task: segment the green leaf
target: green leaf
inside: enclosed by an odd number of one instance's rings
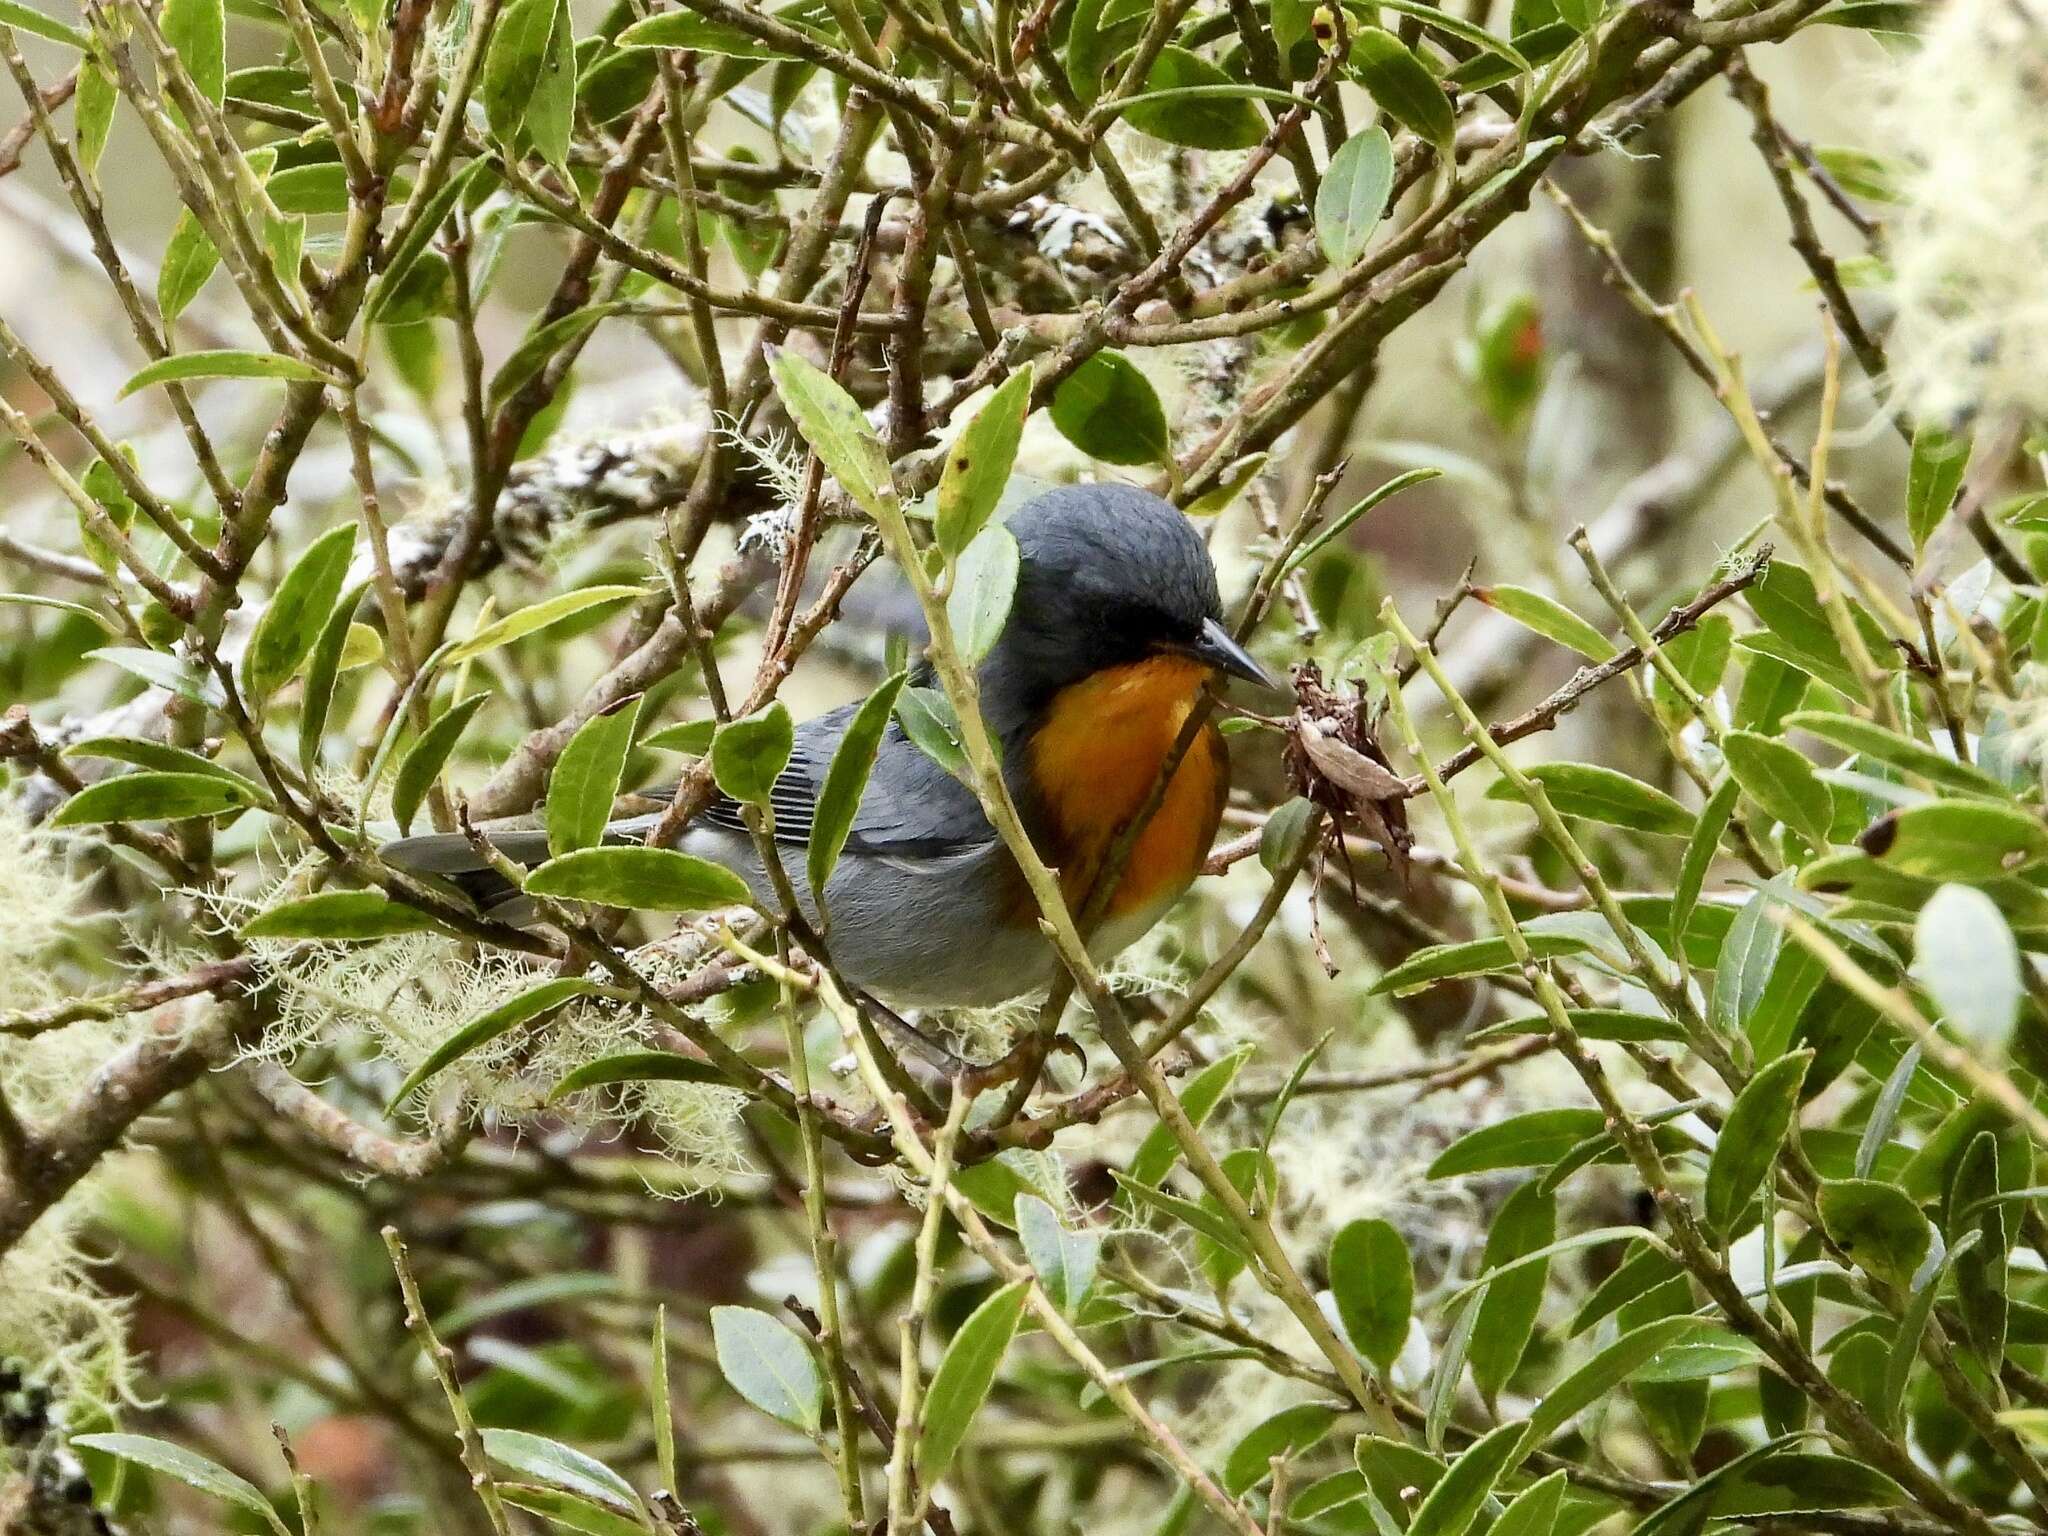
[[[615,1513],[606,1505],[566,1490],[499,1480],[497,1486],[500,1496],[508,1504],[541,1517],[552,1525],[585,1536],[644,1536],[647,1528],[639,1519]]]
[[[391,805],[393,816],[402,833],[408,833],[422,803],[441,773],[458,740],[480,708],[489,700],[489,692],[479,692],[451,706],[428,725],[401,759],[394,782]]]
[[[200,94],[217,106],[225,100],[226,73],[226,34],[224,0],[167,0],[158,21],[165,40],[174,49]]]
[[[1862,699],[1865,690],[1850,666],[1819,599],[1813,580],[1805,570],[1787,560],[1775,560],[1760,581],[1746,591],[1746,600],[1771,633],[1763,636],[1745,636],[1742,644],[1793,665],[1850,698]],[[1880,634],[1872,649],[1881,659],[1889,650]]]
[[[94,1433],[72,1436],[69,1443],[75,1447],[103,1453],[166,1475],[200,1492],[248,1511],[268,1521],[274,1519],[270,1501],[254,1484],[208,1458],[173,1443],[152,1437],[125,1433]]]
[[[1747,731],[1732,731],[1723,738],[1722,746],[1730,769],[1745,793],[1772,817],[1790,827],[1817,850],[1827,849],[1833,818],[1833,796],[1804,755],[1778,739]]]
[[[1147,75],[1143,92],[1130,98],[1122,113],[1126,122],[1137,131],[1182,147],[1212,150],[1252,149],[1263,141],[1266,123],[1248,96],[1260,93],[1201,56],[1185,48],[1169,45],[1161,50]]]
[[[1973,765],[1956,760],[1933,747],[1876,724],[1846,715],[1821,711],[1802,711],[1784,716],[1783,727],[1801,729],[1847,751],[1913,773],[1938,785],[1976,794],[2004,795],[2004,787],[1994,778]]]
[[[1908,471],[1907,522],[1916,553],[1924,550],[1926,543],[1948,514],[1967,468],[1972,447],[1967,440],[1959,441],[1939,427],[1921,423],[1914,432]]]
[[[299,750],[301,768],[310,773],[318,758],[348,645],[354,628],[353,617],[365,588],[358,586],[337,601],[327,616],[305,666],[300,705]]]
[[[1239,1267],[1250,1261],[1251,1253],[1243,1234],[1215,1207],[1162,1192],[1155,1186],[1139,1183],[1125,1175],[1113,1171],[1112,1176],[1120,1188],[1129,1194],[1134,1202],[1188,1228],[1200,1237],[1207,1238],[1219,1253],[1237,1261]]]
[[[1523,1265],[1488,1285],[1476,1304],[1480,1308],[1467,1358],[1476,1384],[1485,1400],[1492,1402],[1513,1376],[1526,1351],[1547,1285],[1549,1265],[1546,1261]],[[1481,1263],[1483,1271],[1493,1271],[1549,1246],[1556,1238],[1556,1199],[1539,1180],[1521,1184],[1501,1206],[1490,1227]]]
[[[1406,471],[1381,484],[1327,525],[1285,562],[1279,574],[1283,577],[1301,568],[1316,554],[1342,536],[1363,517],[1396,494],[1413,486],[1440,478],[1445,472],[1438,468],[1425,466]]]
[[[1465,1450],[1424,1498],[1408,1525],[1408,1536],[1465,1536],[1503,1475],[1518,1462],[1532,1425],[1526,1421],[1516,1421],[1497,1427]]]
[[[1711,1005],[1711,1019],[1724,1038],[1744,1033],[1763,996],[1784,944],[1784,931],[1770,915],[1771,904],[1782,901],[1791,888],[1784,875],[1756,890],[1740,911],[1722,944]]]
[[[1029,367],[1016,367],[948,448],[938,490],[934,534],[937,545],[948,560],[958,559],[994,515],[1013,469],[1032,393],[1032,376]]]
[[[641,696],[634,695],[586,721],[571,738],[552,770],[547,787],[546,818],[549,851],[556,856],[598,844],[608,824],[640,713]]]
[[[1054,426],[1082,453],[1105,463],[1128,465],[1164,462],[1172,450],[1165,414],[1154,388],[1138,366],[1121,353],[1107,348],[1092,355],[1057,386],[1049,409]]]
[[[1439,1179],[1508,1168],[1546,1166],[1567,1154],[1585,1138],[1601,1133],[1606,1123],[1604,1114],[1595,1108],[1561,1108],[1531,1111],[1476,1128],[1445,1148],[1431,1164],[1425,1177]]]
[[[1566,1009],[1567,1019],[1583,1039],[1645,1043],[1684,1041],[1686,1037],[1681,1027],[1668,1017],[1616,1009]],[[1472,1043],[1507,1035],[1549,1035],[1554,1028],[1547,1015],[1537,1014],[1505,1021],[1476,1032],[1470,1037]]]
[[[1385,210],[1395,177],[1392,145],[1383,128],[1371,127],[1346,140],[1331,159],[1316,195],[1314,224],[1319,245],[1333,269],[1349,268],[1367,249]]]
[[[834,753],[816,802],[807,852],[807,871],[812,892],[823,910],[826,888],[853,826],[886,730],[908,673],[899,671],[883,682],[854,713]]]
[[[1719,688],[1733,652],[1734,627],[1728,616],[1717,613],[1705,616],[1691,631],[1675,636],[1662,646],[1666,657],[1673,665],[1673,669],[1702,699],[1711,699]],[[1649,690],[1659,717],[1673,730],[1681,729],[1694,716],[1693,706],[1658,669],[1649,669]]]
[[[547,1101],[551,1103],[580,1091],[628,1082],[651,1081],[730,1085],[732,1079],[708,1061],[667,1051],[630,1051],[611,1055],[586,1063],[563,1076],[550,1091]]]
[[[962,744],[959,722],[942,690],[930,687],[906,686],[899,692],[895,712],[907,738],[929,758],[963,783],[970,781],[972,776]]]
[[[316,642],[338,600],[353,556],[356,530],[352,522],[332,529],[313,541],[284,575],[261,615],[241,661],[242,686],[251,699],[259,703],[294,675]]]
[[[1178,1097],[1183,1112],[1191,1124],[1199,1129],[1219,1105],[1235,1078],[1255,1052],[1247,1045],[1207,1066],[1190,1080]],[[1162,1123],[1151,1127],[1129,1164],[1128,1177],[1133,1183],[1155,1186],[1165,1179],[1180,1158],[1182,1149],[1170,1127]]]
[[[1446,1314],[1447,1328],[1427,1385],[1424,1406],[1425,1442],[1432,1452],[1441,1452],[1446,1427],[1455,1404],[1478,1311],[1477,1297],[1466,1296],[1461,1304],[1448,1308]]]
[[[766,61],[786,60],[792,55],[777,50],[740,29],[687,10],[679,10],[643,19],[621,30],[615,41],[620,48],[673,48],[722,57]]]
[[[211,239],[188,209],[181,209],[170,236],[158,274],[157,299],[159,309],[166,326],[175,321],[197,295],[220,263],[220,256]]]
[[[193,751],[146,738],[128,737],[97,737],[79,740],[66,746],[61,754],[66,758],[81,757],[124,762],[143,768],[174,774],[197,774],[218,778],[239,788],[248,796],[251,804],[263,803],[268,794],[260,783]]]
[[[98,647],[87,653],[88,658],[105,661],[126,671],[152,686],[159,687],[212,709],[222,708],[226,700],[217,681],[189,662],[156,650],[132,646]]]
[[[571,1000],[598,991],[598,984],[578,977],[557,977],[542,982],[471,1019],[438,1043],[390,1096],[383,1109],[387,1117],[414,1092],[451,1065],[513,1029],[545,1016]]]
[[[1295,796],[1269,814],[1261,830],[1258,859],[1266,872],[1276,878],[1300,856],[1306,842],[1320,815],[1320,808],[1305,796]]]
[[[501,617],[448,651],[441,659],[442,666],[451,668],[598,605],[647,595],[644,588],[626,585],[598,585],[563,593]]]
[[[1541,593],[1521,586],[1502,584],[1473,589],[1474,598],[1529,629],[1595,662],[1604,662],[1616,654],[1617,648],[1600,630],[1565,605]]]
[[[1110,17],[1111,0],[1077,0],[1069,26],[1065,60],[1066,73],[1075,95],[1085,107],[1094,107],[1102,92],[1105,74],[1118,50],[1119,32],[1129,30],[1121,26],[1121,18]]]
[[[1381,110],[1434,146],[1443,160],[1450,160],[1456,128],[1455,114],[1441,84],[1422,61],[1393,34],[1377,27],[1361,26],[1352,33],[1349,66]]]
[[[1906,1290],[1928,1251],[1931,1242],[1929,1224],[1909,1195],[1894,1185],[1868,1178],[1824,1182],[1818,1200],[1819,1214],[1827,1234],[1855,1263],[1885,1282]]]
[[[1530,1446],[1539,1446],[1586,1409],[1603,1400],[1662,1351],[1710,1326],[1705,1320],[1685,1314],[1652,1320],[1620,1336],[1546,1393],[1529,1420]],[[1649,1250],[1654,1257],[1664,1257]]]
[[[1733,1458],[1683,1487],[1681,1491],[1634,1526],[1628,1536],[1664,1536],[1664,1532],[1693,1533],[1704,1528],[1716,1502],[1728,1486],[1738,1479],[1744,1470],[1779,1453],[1795,1435],[1787,1435],[1758,1446]]]
[[[1022,557],[1016,539],[1001,523],[983,528],[959,558],[947,602],[948,619],[963,657],[971,665],[979,664],[995,646],[1007,622],[1019,578]]]
[[[1913,1367],[1918,1361],[1926,1326],[1951,1265],[1981,1240],[1981,1231],[1967,1231],[1915,1285],[1902,1314],[1887,1358],[1883,1392],[1879,1400],[1871,1405],[1872,1415],[1881,1427],[1894,1432],[1901,1424],[1905,1393]]]
[[[406,231],[404,239],[389,251],[381,274],[366,307],[366,318],[373,323],[379,320],[396,295],[402,291],[409,275],[427,252],[436,234],[458,204],[496,178],[489,161],[478,159],[446,178],[425,202],[417,220]]]
[[[1354,1348],[1383,1372],[1390,1370],[1408,1337],[1414,1290],[1413,1265],[1404,1240],[1391,1224],[1381,1219],[1362,1219],[1349,1222],[1331,1238],[1327,1269],[1332,1296],[1343,1330]]]
[[[74,101],[75,153],[87,176],[97,183],[97,169],[109,139],[119,95],[112,73],[94,57],[80,63]]]
[[[1501,1515],[1488,1529],[1488,1536],[1552,1536],[1561,1507],[1568,1473],[1561,1468],[1526,1488],[1511,1501]]]
[[[524,1475],[625,1510],[638,1510],[640,1500],[629,1482],[613,1470],[583,1452],[558,1441],[524,1431],[501,1428],[485,1428],[480,1431],[484,1448],[492,1459]]]
[[[534,146],[544,159],[559,169],[566,166],[575,123],[577,80],[573,20],[567,0],[555,0],[552,26],[536,85],[525,111],[524,126]]]
[[[1688,928],[1740,794],[1740,785],[1731,774],[1724,773],[1714,786],[1697,819],[1686,848],[1674,886],[1670,927],[1673,952],[1683,951],[1678,939]]]
[[[1800,1100],[1800,1091],[1814,1054],[1810,1049],[1779,1056],[1757,1073],[1736,1097],[1717,1138],[1705,1181],[1704,1206],[1708,1223],[1723,1236],[1732,1236],[1738,1219],[1767,1176],[1792,1125]]]
[[[933,1376],[921,1413],[916,1459],[919,1476],[927,1487],[942,1479],[966,1436],[973,1417],[992,1388],[997,1370],[1018,1327],[1029,1292],[1029,1282],[1016,1281],[991,1295],[971,1314],[951,1340]]]
[[[52,819],[52,826],[65,827],[154,820],[170,821],[215,816],[242,810],[262,802],[244,783],[212,773],[144,771],[116,776],[88,786],[67,800]]]
[[[751,892],[742,877],[718,864],[671,849],[634,846],[586,848],[549,860],[528,874],[524,887],[528,894],[643,910],[674,912],[707,911],[751,902]]]
[[[770,373],[796,429],[827,470],[857,504],[874,517],[896,498],[886,449],[855,401],[837,382],[798,353],[782,347],[770,358]]]
[[[539,85],[555,23],[558,0],[513,0],[503,8],[492,36],[477,94],[481,101],[491,135],[507,147],[517,147],[529,104]]]
[[[1939,880],[1975,882],[1995,880],[2048,859],[2048,830],[2037,816],[2009,805],[1950,800],[1921,804],[1887,814],[1859,835],[1858,843],[1865,853],[1904,873]]]
[[[178,353],[151,363],[130,377],[117,394],[122,399],[145,388],[168,382],[205,378],[236,378],[269,379],[340,386],[340,381],[320,369],[297,358],[284,355],[237,350],[210,350]]]
[[[651,731],[638,744],[643,748],[680,752],[698,758],[708,754],[718,726],[714,719],[699,719],[680,722]]]
[[[1506,939],[1497,937],[1432,946],[1419,950],[1380,976],[1369,989],[1373,994],[1403,996],[1439,981],[1517,970],[1521,964]],[[1523,939],[1532,958],[1539,961],[1585,954],[1591,947],[1585,939],[1569,932],[1524,932]]]
[[[87,33],[18,0],[0,0],[0,25],[43,38],[85,53],[92,52],[92,40]]]
[[[789,762],[794,743],[794,727],[787,706],[776,699],[754,714],[721,724],[713,738],[710,755],[714,776],[719,788],[734,800],[767,807],[774,785]]]
[[[1684,837],[1692,833],[1696,817],[1671,796],[1614,769],[1584,763],[1552,762],[1537,764],[1522,771],[1539,785],[1559,813],[1646,833]],[[1514,784],[1504,778],[1489,786],[1487,798],[1520,802],[1522,798]]]
[[[317,939],[335,941],[370,940],[398,934],[438,930],[439,926],[427,913],[393,901],[376,891],[332,891],[288,901],[259,914],[240,928],[241,938]]]
[[[1665,1385],[1703,1380],[1756,1366],[1764,1357],[1759,1347],[1730,1330],[1709,1325],[1701,1330],[1702,1336],[1669,1345],[1638,1371],[1633,1378],[1638,1384]]]
[[[824,1384],[810,1345],[790,1329],[759,1309],[740,1306],[716,1306],[711,1309],[715,1354],[724,1378],[746,1401],[769,1416],[813,1435],[820,1429]]]
[[[1717,1516],[1749,1516],[1891,1507],[1910,1503],[1905,1491],[1889,1477],[1855,1460],[1822,1453],[1781,1449],[1732,1477],[1713,1504]]]
[[[2018,947],[2007,921],[1992,898],[1973,886],[1950,883],[1940,887],[1921,910],[1915,925],[1913,976],[1935,1001],[1944,1017],[1980,1059],[1993,1063],[2001,1061],[2018,1021],[2025,990]]]
[[[491,379],[488,396],[488,408],[495,412],[539,374],[558,353],[581,338],[603,320],[630,310],[633,306],[624,300],[583,306],[529,331]]]
[[[1026,1254],[1048,1297],[1064,1313],[1070,1316],[1076,1312],[1092,1287],[1102,1246],[1101,1234],[1093,1231],[1070,1232],[1049,1203],[1032,1193],[1019,1191],[1014,1200],[1015,1225]]]
[[[1228,1453],[1221,1475],[1222,1489],[1233,1497],[1241,1497],[1271,1477],[1274,1458],[1290,1458],[1314,1447],[1327,1436],[1337,1419],[1337,1410],[1322,1403],[1298,1403],[1277,1412],[1248,1431]]]

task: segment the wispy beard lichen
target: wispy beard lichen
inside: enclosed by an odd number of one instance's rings
[[[1894,388],[1901,403],[1923,419],[1954,426],[1983,411],[2017,411],[2037,420],[2048,416],[2048,298],[2039,276],[2048,262],[2048,202],[2040,194],[2041,167],[2048,158],[2048,0],[2000,0],[1936,7],[1918,47],[1897,51],[1882,81],[1882,109],[1874,119],[1891,127],[1898,156],[1899,203],[1886,227],[1897,315],[1890,348]]]

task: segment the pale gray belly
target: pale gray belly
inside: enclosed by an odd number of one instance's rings
[[[1016,874],[999,844],[987,848],[936,858],[902,859],[846,853],[827,885],[825,943],[835,965],[852,985],[899,1009],[990,1006],[1047,988],[1056,969],[1053,950],[1036,929],[1016,922],[1013,906]],[[748,838],[722,829],[699,826],[686,832],[679,847],[741,872],[764,904],[773,905],[771,886]],[[1145,933],[1180,895],[1176,890],[1166,899],[1105,924],[1089,947],[1099,962],[1106,960]],[[785,866],[807,919],[816,925],[820,918],[805,879],[801,849],[784,850]]]

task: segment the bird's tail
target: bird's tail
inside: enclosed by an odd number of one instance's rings
[[[438,877],[457,887],[481,910],[488,912],[522,899],[520,891],[497,870],[489,866],[464,835],[457,833],[433,833],[400,838],[383,844],[378,852],[386,862],[415,874]],[[530,868],[548,858],[547,834],[538,828],[492,829],[491,844],[508,858]]]

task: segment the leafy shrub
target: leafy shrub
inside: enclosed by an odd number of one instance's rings
[[[68,206],[58,244],[95,279],[94,311],[0,321],[12,444],[0,839],[0,1503],[13,1529],[362,1531],[1207,1530],[1441,1536],[1743,1527],[1972,1536],[2038,1522],[2048,1500],[2041,947],[2048,930],[2037,663],[2042,637],[2037,164],[1981,128],[2040,95],[2040,8],[1847,4],[1229,4],[633,4],[87,0],[78,19],[0,0],[0,46],[30,114],[0,145],[0,177],[39,155]],[[1009,618],[1019,567],[1005,512],[1042,480],[1117,477],[1158,488],[1209,530],[1239,635],[1295,683],[1278,714],[1221,701],[1240,788],[1205,879],[1159,931],[1104,970],[1085,947],[1098,913],[1030,848],[976,701],[973,669]],[[1048,1001],[899,1021],[843,986],[797,893],[826,887],[889,721],[982,797],[1064,965]],[[1721,76],[1755,137],[1724,169],[1774,191],[1824,313],[1804,382],[1754,386],[1710,318],[1574,198],[1574,160],[1645,136]],[[1566,451],[1594,393],[1545,339],[1563,293],[1451,286],[1495,230],[1537,220],[1618,293],[1641,396],[1681,364],[1713,391],[1721,436],[1671,448],[1596,521],[1560,540],[1548,514],[1591,495]],[[722,790],[766,849],[802,692],[837,666],[865,700],[775,901],[665,843]],[[1784,125],[1744,56],[1810,28],[1882,35],[1903,114],[1904,146],[1813,147]],[[1362,414],[1397,328],[1448,330],[1484,454],[1376,442]],[[547,923],[536,928],[379,852],[392,829],[471,835]],[[1442,585],[1361,542],[1482,504],[1484,580]],[[1747,468],[1717,561],[1660,563],[1738,461]],[[135,357],[126,379],[83,383],[85,338],[99,324]],[[1888,394],[1888,330],[1861,285],[1896,299],[1905,389]],[[1903,474],[1841,426],[1851,408],[1899,443]],[[137,187],[167,185],[180,211],[156,230]],[[1968,222],[1932,206],[1967,176]]]

